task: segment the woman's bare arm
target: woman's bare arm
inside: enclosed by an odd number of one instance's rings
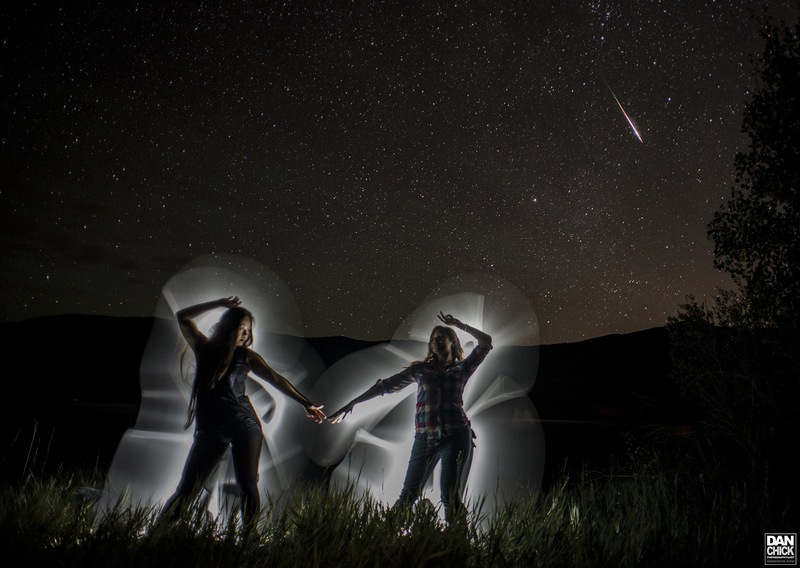
[[[322,410],[323,406],[313,403],[303,395],[284,377],[272,369],[259,354],[252,350],[248,350],[246,361],[253,373],[275,387],[278,391],[299,403],[303,406],[308,416],[320,424],[326,417]]]
[[[200,343],[207,341],[207,337],[198,329],[193,319],[209,311],[219,308],[229,308],[237,307],[242,304],[238,297],[233,297],[224,298],[191,306],[178,311],[176,315],[181,332],[184,338],[192,349],[196,351],[196,346]]]

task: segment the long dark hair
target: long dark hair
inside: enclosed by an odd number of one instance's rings
[[[196,371],[184,429],[189,429],[196,415],[196,403],[198,390],[202,389],[213,388],[218,380],[224,376],[228,369],[237,346],[236,342],[242,321],[246,318],[250,319],[251,330],[243,346],[248,347],[252,345],[253,339],[252,329],[256,323],[250,311],[241,307],[235,307],[227,310],[213,328],[208,342],[195,352]],[[188,346],[181,357],[181,369],[183,369],[183,362]]]
[[[463,350],[458,337],[454,330],[448,326],[435,326],[431,333],[428,344],[428,351],[424,360],[412,362],[408,367],[421,363],[429,363],[435,361],[435,355],[431,347],[432,339],[435,333],[440,330],[446,334],[452,343],[451,352],[452,360],[459,361],[463,360]]]

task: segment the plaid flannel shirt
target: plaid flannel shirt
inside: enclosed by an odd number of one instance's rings
[[[418,387],[415,420],[415,432],[433,437],[447,436],[468,426],[469,422],[463,408],[463,390],[468,380],[493,347],[478,344],[464,360],[454,362],[441,372],[436,372],[434,362],[416,364],[391,377],[378,381],[382,386],[385,394],[399,391],[416,381]]]

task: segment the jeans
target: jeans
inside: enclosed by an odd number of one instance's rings
[[[193,444],[184,467],[182,478],[176,491],[167,501],[162,510],[161,517],[173,516],[175,508],[187,505],[206,482],[229,446],[231,446],[235,477],[241,496],[241,508],[243,520],[246,526],[254,519],[260,508],[260,499],[258,487],[258,466],[263,440],[259,423],[249,418],[241,425],[220,425],[217,429],[196,431]]]
[[[463,505],[461,497],[470,469],[472,457],[472,429],[466,428],[449,436],[435,438],[416,433],[402,491],[395,506],[411,504],[418,499],[438,462],[442,461],[440,482],[441,488],[441,500],[444,507],[446,520],[450,522],[453,517]]]

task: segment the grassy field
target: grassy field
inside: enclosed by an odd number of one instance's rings
[[[103,474],[85,475],[63,470],[54,475],[43,473],[51,442],[33,440],[17,466],[0,465],[6,483],[0,483],[0,538],[6,567],[13,558],[18,566],[91,567],[163,566],[244,567],[488,567],[764,566],[765,532],[800,532],[795,458],[800,438],[797,416],[800,393],[797,333],[715,327],[712,315],[697,307],[670,329],[674,352],[673,375],[692,412],[673,423],[643,425],[631,430],[627,454],[602,471],[565,471],[560,478],[548,479],[544,489],[523,499],[508,502],[490,516],[479,503],[469,503],[469,514],[444,527],[435,508],[427,500],[406,511],[391,511],[356,490],[329,490],[322,486],[299,488],[289,495],[266,496],[257,527],[248,531],[212,518],[197,506],[172,523],[154,524],[158,509],[123,506],[101,512],[92,504],[90,488],[103,488]]]
[[[472,504],[470,513],[451,526],[443,526],[434,508],[426,501],[406,512],[392,512],[354,491],[327,491],[322,488],[298,490],[283,510],[265,505],[257,529],[246,533],[233,524],[220,524],[195,508],[172,524],[153,525],[157,511],[151,508],[121,508],[100,513],[81,494],[81,489],[103,479],[65,473],[46,479],[30,475],[16,485],[3,486],[0,498],[0,536],[6,558],[18,558],[20,566],[141,566],[400,567],[470,566],[481,567],[580,566],[708,566],[763,565],[763,532],[796,530],[794,500],[764,480],[729,478],[724,471],[694,475],[685,467],[668,469],[652,463],[648,466],[632,466],[625,475],[570,479],[565,477],[562,482],[525,500],[508,503],[490,519],[482,513],[480,503]]]

